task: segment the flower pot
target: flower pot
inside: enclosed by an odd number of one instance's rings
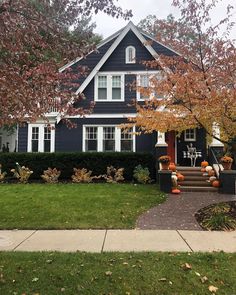
[[[161,163],[161,170],[168,170],[169,168],[170,162],[166,162],[168,163]]]
[[[230,163],[225,163],[223,162],[221,163],[225,171],[226,170],[231,170],[232,165],[231,161]]]

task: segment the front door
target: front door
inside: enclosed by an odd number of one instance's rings
[[[167,150],[167,154],[171,157],[171,161],[174,162],[176,161],[175,147],[176,137],[175,131],[170,131],[166,133],[166,139],[165,137],[166,142],[168,145]]]

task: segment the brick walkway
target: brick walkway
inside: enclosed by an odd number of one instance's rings
[[[136,229],[144,229],[175,230],[202,230],[201,228],[195,219],[194,215],[199,209],[207,206],[211,204],[220,202],[236,200],[236,196],[232,195],[226,195],[213,193],[191,192],[186,192],[179,195],[174,195],[172,194],[168,195],[166,202],[155,207],[146,212],[138,218],[136,225]]]

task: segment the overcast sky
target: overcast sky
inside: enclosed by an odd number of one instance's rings
[[[131,9],[133,13],[133,18],[131,19],[136,26],[139,21],[147,16],[147,15],[152,14],[156,15],[159,18],[166,18],[168,14],[172,13],[175,17],[179,18],[179,10],[171,6],[172,0],[118,0],[117,3],[124,9]],[[101,34],[105,38],[111,35],[116,31],[120,29],[127,24],[128,21],[125,21],[121,19],[116,19],[101,13],[100,13],[92,18],[96,22],[97,26],[95,32]],[[221,19],[225,15],[227,4],[231,4],[236,8],[236,0],[224,0],[220,3],[219,3],[212,16],[212,19],[214,23]],[[236,26],[232,33],[231,37],[236,39]],[[235,20],[236,22],[236,14],[234,14]]]

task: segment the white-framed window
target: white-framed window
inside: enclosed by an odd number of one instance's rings
[[[101,102],[105,102],[110,101],[108,102],[119,101],[124,101],[124,74],[115,73],[112,73],[108,74],[99,74],[95,76],[95,101]]]
[[[188,129],[184,131],[184,140],[187,141],[196,141],[196,129]]]
[[[86,127],[85,130],[85,150],[88,151],[97,151],[97,142],[98,136],[97,138],[98,132],[98,128],[96,127]]]
[[[131,128],[128,130],[121,130],[121,151],[123,152],[132,151],[132,153],[134,148],[133,141],[133,129]]]
[[[93,151],[102,152],[135,152],[135,140],[134,127],[125,132],[117,126],[111,125],[102,125],[104,126],[96,125],[83,125],[83,151],[86,152],[95,152]]]
[[[155,82],[153,81],[156,79],[162,79],[161,72],[156,72],[154,73],[141,73],[137,75],[136,83],[137,87],[137,101],[143,101],[147,99],[157,98],[158,99],[163,98],[155,92],[154,87],[153,87]]]
[[[28,127],[28,142],[27,151],[30,152],[54,152],[55,150],[55,125],[53,124],[52,123],[50,127],[44,124],[29,124]]]
[[[126,64],[132,64],[136,63],[136,50],[134,46],[128,46],[127,48],[126,46],[125,55]]]

